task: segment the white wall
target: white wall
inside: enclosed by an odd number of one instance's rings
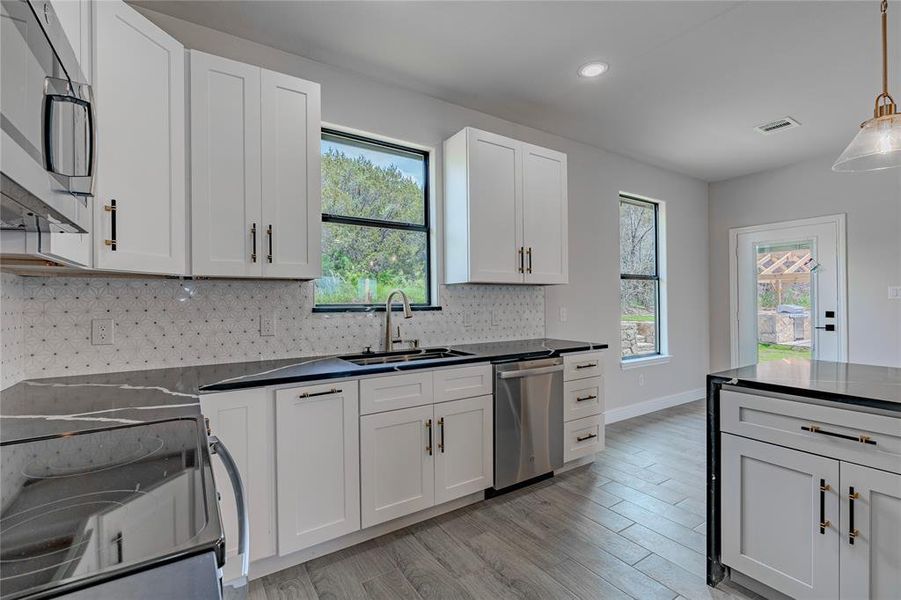
[[[189,47],[309,79],[322,84],[322,112],[324,121],[435,148],[437,164],[441,165],[441,142],[465,126],[473,126],[565,152],[569,164],[570,238],[570,285],[552,288],[547,291],[547,335],[610,343],[612,356],[608,366],[608,406],[615,407],[685,392],[697,398],[707,370],[707,183],[646,165],[618,155],[426,96],[161,14],[143,10],[146,15]],[[668,201],[670,269],[670,345],[674,358],[670,364],[625,372],[619,370],[618,195],[620,190]],[[560,304],[568,308],[568,321],[561,324],[557,319]],[[639,371],[645,373],[646,385],[640,388],[636,383]],[[436,189],[441,189],[439,168]]]
[[[888,299],[888,285],[901,285],[901,173],[897,170],[857,174],[833,173],[830,168],[840,149],[827,155],[783,168],[711,184],[709,214],[711,339],[711,369],[716,370],[728,368],[730,363],[729,314],[729,228],[739,227],[841,213],[847,214],[847,241],[849,361],[901,367],[901,301]]]

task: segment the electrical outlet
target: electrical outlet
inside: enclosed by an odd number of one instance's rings
[[[639,374],[638,376],[638,380],[639,386],[644,386],[645,382],[645,378],[644,374]]]
[[[901,300],[901,286],[890,286],[888,289],[888,298],[894,300]]]
[[[110,345],[114,344],[115,324],[113,318],[92,319],[92,326],[91,337],[92,345]]]
[[[273,311],[269,313],[262,313],[260,316],[260,335],[264,337],[272,337],[276,336],[276,315]]]
[[[562,322],[566,322],[567,320],[567,309],[564,305],[559,308],[559,321]]]

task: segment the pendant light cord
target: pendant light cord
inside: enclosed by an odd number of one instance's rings
[[[880,10],[881,12],[882,37],[882,49],[883,69],[882,73],[883,83],[883,88],[882,93],[877,96],[875,101],[874,114],[875,118],[896,114],[896,109],[895,102],[888,90],[888,20],[887,16],[888,4],[888,0],[881,0]]]

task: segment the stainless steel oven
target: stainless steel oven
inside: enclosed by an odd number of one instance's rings
[[[2,211],[0,220],[5,230],[84,233],[89,230],[91,215],[88,197],[92,195],[96,152],[95,114],[91,88],[61,27],[49,0],[2,0],[0,10],[0,34],[2,82],[0,89],[0,129],[2,133],[2,187]]]
[[[543,358],[495,365],[494,456],[494,489],[499,490],[552,472],[563,464],[563,358]]]

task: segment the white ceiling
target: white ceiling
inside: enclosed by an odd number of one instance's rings
[[[839,153],[869,113],[880,86],[879,14],[877,0],[836,2],[717,1],[613,2],[328,2],[152,0],[137,4],[328,64],[359,72],[487,113],[627,155],[712,182],[787,164],[825,153]],[[901,96],[901,1],[890,5],[894,88]],[[755,133],[753,126],[785,116],[795,117],[803,127],[769,136]],[[610,63],[610,72],[598,80],[580,80],[575,73],[579,65],[594,58]]]

